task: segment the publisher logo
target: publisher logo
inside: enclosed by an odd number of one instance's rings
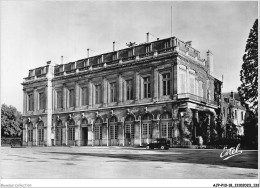
[[[228,149],[226,148],[228,147],[224,147],[222,153],[220,154],[220,158],[223,158],[223,160],[226,160],[234,156],[238,155],[242,153],[243,152],[239,150],[240,144],[238,144],[236,148],[232,147]]]

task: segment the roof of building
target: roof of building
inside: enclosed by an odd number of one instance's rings
[[[241,101],[241,99],[238,93],[239,92],[233,92],[234,96],[235,100]],[[228,98],[231,97],[232,97],[231,94],[232,92],[223,92],[222,94],[223,96]]]

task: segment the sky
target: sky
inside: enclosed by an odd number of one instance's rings
[[[47,1],[1,1],[1,13],[0,18],[1,22],[1,51],[0,55],[1,61],[1,102],[15,107],[22,112],[23,106],[23,95],[22,86],[23,78],[27,77],[29,70],[46,65],[49,60],[57,64],[61,64],[61,56],[64,56],[64,63],[78,60],[87,57],[87,48],[91,49],[90,56],[112,51],[112,42],[116,41],[116,49],[126,48],[126,43],[132,42],[141,43],[146,42],[146,32],[151,33],[149,41],[171,37],[171,5],[172,7],[172,34],[183,41],[192,41],[192,46],[201,52],[202,58],[206,58],[206,51],[211,50],[214,55],[214,76],[219,79],[224,75],[223,91],[236,91],[240,83],[240,73],[244,51],[249,32],[258,16],[258,1],[203,1],[199,2],[183,1],[69,1]]]

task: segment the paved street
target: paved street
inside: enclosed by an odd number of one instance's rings
[[[159,179],[163,178],[168,179],[187,179],[191,178],[196,179],[208,179],[206,178],[217,179],[219,178],[224,179],[228,178],[237,179],[256,179],[258,175],[258,156],[257,151],[246,151],[225,161],[219,157],[222,150],[177,149],[163,150],[146,150],[142,148],[102,147],[47,147],[17,148],[3,147],[1,150],[1,160],[2,178],[29,179],[39,179],[43,178],[50,179],[63,179],[104,178],[132,178],[148,178]]]

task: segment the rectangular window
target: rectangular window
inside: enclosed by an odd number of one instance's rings
[[[148,125],[147,124],[143,124],[143,138],[147,138],[147,127]]]
[[[198,89],[200,98],[201,97],[203,97],[203,85],[202,81],[199,81],[199,88]]]
[[[45,109],[46,107],[45,103],[46,103],[45,97],[45,93],[44,92],[40,92],[42,93],[39,93],[39,109]]]
[[[34,98],[32,93],[30,94],[28,94],[28,106],[29,104],[28,109],[29,111],[33,111],[34,109]]]
[[[43,142],[44,140],[44,129],[38,129],[38,138],[39,142]]]
[[[56,131],[56,140],[60,141],[61,139],[62,130],[61,132],[62,129],[57,128]]]
[[[152,128],[151,124],[147,123],[144,123],[143,126],[143,133],[142,131],[143,135],[143,138],[151,138],[152,132]]]
[[[162,78],[163,86],[163,95],[170,95],[170,73],[167,73],[162,75],[163,79]]]
[[[118,137],[118,126],[116,125],[110,125],[110,139],[117,139]]]
[[[146,53],[149,53],[151,50],[151,45],[147,45],[149,46],[146,46]]]
[[[162,137],[166,137],[167,135],[167,125],[166,124],[162,124],[162,128],[161,126],[162,130],[161,129],[162,132]]]
[[[168,138],[171,138],[172,136],[172,126],[171,128],[170,123],[167,123],[167,127],[168,131],[167,129]]]
[[[75,90],[74,89],[70,89],[69,92],[69,107],[74,107],[75,105]]]
[[[186,93],[186,71],[181,69],[179,69],[179,82],[180,86],[178,87],[180,91],[178,92],[181,93]]]
[[[135,135],[134,132],[135,134],[134,125],[130,124],[126,124],[126,134],[129,134],[130,138],[134,138]]]
[[[116,86],[116,82],[112,82],[114,83],[110,83],[110,102],[116,102],[116,93],[117,92],[116,88],[117,90]]]
[[[243,112],[241,112],[241,120],[243,120],[244,119],[243,114]]]
[[[33,130],[28,130],[28,141],[31,142],[33,141]]]
[[[114,135],[115,137],[114,132],[114,126],[110,126],[110,139],[114,139]]]
[[[94,128],[95,134],[95,139],[97,140],[102,139],[102,131],[101,126],[95,126],[95,130]]]
[[[101,85],[96,85],[95,88],[95,102],[96,104],[100,104],[101,102]]]
[[[150,77],[145,77],[143,78],[144,84],[144,98],[150,98],[151,97],[150,88]]]
[[[83,87],[82,90],[82,105],[85,106],[83,105],[88,105],[88,95],[87,91],[88,93],[87,87]]]
[[[127,100],[133,100],[133,80],[127,80],[126,83],[126,96]]]
[[[60,108],[62,108],[63,104],[63,98],[62,91],[57,91],[57,106],[58,110]]]
[[[75,128],[69,128],[69,135],[68,140],[74,141],[75,139]]]
[[[134,56],[133,55],[133,49],[130,49],[128,52],[128,57]]]
[[[170,41],[165,41],[164,44],[164,48],[169,48],[170,46]]]
[[[71,70],[75,69],[75,63],[72,63],[70,66]]]
[[[117,60],[117,53],[115,53],[114,55],[113,53],[112,60]]]
[[[97,60],[98,65],[99,64],[102,63],[102,57],[99,57]]]
[[[190,93],[195,95],[195,77],[192,75],[190,75]]]

